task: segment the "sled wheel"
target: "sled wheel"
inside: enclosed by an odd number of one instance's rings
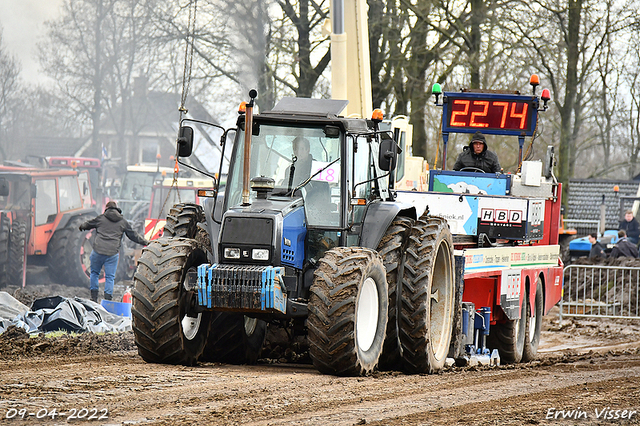
[[[501,363],[508,364],[521,362],[525,344],[527,319],[526,315],[527,309],[527,302],[523,298],[520,314],[520,319],[512,320],[507,320],[503,323],[499,323],[490,327],[490,333],[487,339],[487,347],[490,349],[498,349],[500,356]]]
[[[407,249],[398,321],[399,333],[404,368],[411,373],[433,373],[442,370],[448,353],[453,327],[453,311],[455,294],[453,248],[452,237],[446,220],[439,217],[424,216],[414,223]]]
[[[388,307],[388,317],[387,330],[382,352],[379,363],[380,370],[389,370],[400,369],[402,364],[398,337],[397,316],[397,309],[398,305],[397,300],[400,293],[399,289],[405,258],[404,252],[408,241],[409,233],[414,221],[411,219],[403,217],[397,217],[391,224],[382,238],[378,246],[377,251],[381,255],[386,272],[386,277],[388,285],[388,294],[389,298]]]
[[[132,324],[135,340],[140,356],[147,362],[172,364],[195,365],[205,346],[209,333],[211,322],[211,312],[196,312],[197,296],[195,289],[187,288],[186,273],[195,273],[197,266],[207,261],[205,250],[196,241],[180,238],[169,238],[151,242],[142,252],[134,278],[132,314],[133,319]]]
[[[543,298],[542,281],[539,276],[536,283],[535,304],[533,308],[529,302],[529,297],[527,297],[527,316],[525,336],[526,336],[522,358],[522,362],[527,362],[536,358],[538,348],[540,341],[541,329],[543,313]]]
[[[201,358],[204,361],[217,362],[233,364],[255,364],[260,356],[267,332],[267,325],[265,321],[234,313],[218,312],[213,314],[213,318],[210,335]]]
[[[356,376],[370,373],[377,367],[385,336],[388,317],[388,292],[384,267],[381,257],[375,252],[369,249],[356,247],[341,247],[327,251],[319,262],[310,291],[308,325],[309,335],[310,355],[315,367],[322,373],[344,376]]]

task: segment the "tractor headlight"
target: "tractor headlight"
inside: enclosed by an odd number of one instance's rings
[[[224,257],[230,259],[240,259],[240,249],[238,248],[225,248],[224,251]]]
[[[269,250],[267,249],[253,249],[252,252],[252,259],[255,260],[262,260],[264,261],[269,260]]]

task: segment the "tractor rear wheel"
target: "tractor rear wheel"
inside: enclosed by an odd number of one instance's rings
[[[519,319],[513,320],[507,319],[504,323],[499,323],[490,327],[490,333],[487,339],[487,347],[490,349],[498,349],[501,362],[505,364],[517,363],[522,360],[525,343],[527,316],[526,318],[527,308],[527,301],[523,298]]]
[[[387,331],[383,348],[379,363],[380,369],[386,370],[399,369],[402,363],[401,358],[398,334],[397,317],[397,309],[398,305],[397,300],[400,293],[399,289],[404,267],[405,256],[404,252],[406,248],[410,231],[414,221],[412,219],[404,217],[397,217],[390,225],[378,246],[377,251],[381,255],[386,272],[386,277],[388,285],[388,294],[389,298]]]
[[[176,237],[195,238],[197,231],[197,223],[205,221],[204,210],[200,205],[189,203],[180,203],[173,206],[168,213],[164,227],[163,236],[168,237]]]
[[[309,304],[309,314],[307,322],[310,353],[314,366],[322,373],[343,376],[356,376],[370,373],[377,367],[382,350],[388,321],[388,290],[382,258],[374,251],[365,248],[353,247],[340,247],[327,251],[319,262],[310,291]]]
[[[91,233],[96,231],[79,231],[78,227],[86,218],[77,217],[69,221],[66,227],[61,229],[56,230],[48,245],[47,254],[47,260],[50,276],[60,282],[75,286],[82,286],[89,287],[90,278],[90,262],[89,258],[92,250]]]
[[[543,298],[542,281],[539,276],[536,283],[535,304],[533,308],[529,302],[529,297],[527,297],[527,313],[526,320],[525,338],[522,362],[528,362],[536,358],[538,348],[540,340],[543,312]]]
[[[9,249],[7,267],[7,275],[9,282],[14,285],[22,286],[25,271],[26,245],[26,223],[23,221],[15,219],[13,223],[9,244]]]
[[[0,212],[0,288],[5,287],[8,283],[7,271],[7,267],[9,251],[9,244],[10,228],[9,219],[5,213]]]
[[[233,313],[220,312],[214,314],[209,338],[201,358],[205,361],[235,364],[255,364],[259,357],[266,338],[267,325],[265,321]]]
[[[193,240],[181,238],[170,238],[153,241],[143,249],[134,278],[132,314],[133,319],[132,324],[136,344],[140,355],[146,362],[189,365],[195,365],[203,350],[207,341],[211,324],[211,312],[196,312],[197,294],[194,288],[188,288],[187,273],[195,272],[198,265],[205,263],[207,259],[204,248]]]
[[[442,370],[448,354],[453,327],[455,285],[452,235],[445,219],[438,217],[423,216],[413,225],[407,250],[398,320],[399,334],[404,368],[411,373],[433,373]]]

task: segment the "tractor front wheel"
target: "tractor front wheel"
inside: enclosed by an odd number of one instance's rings
[[[388,318],[388,290],[382,258],[374,251],[365,248],[351,247],[340,247],[327,251],[319,262],[310,291],[309,304],[309,316],[307,321],[310,353],[314,366],[322,373],[343,376],[355,376],[368,374],[377,367],[384,342]]]
[[[194,288],[189,288],[186,278],[188,273],[195,273],[197,266],[207,261],[204,248],[193,240],[181,238],[170,238],[153,241],[144,249],[134,276],[132,315],[133,319],[132,324],[135,340],[140,355],[146,362],[172,364],[195,365],[203,351],[208,338],[211,322],[211,312],[197,312],[197,294]]]
[[[214,313],[210,335],[202,356],[202,360],[207,361],[234,364],[255,364],[259,358],[266,337],[267,325],[265,321],[235,313],[220,312]]]

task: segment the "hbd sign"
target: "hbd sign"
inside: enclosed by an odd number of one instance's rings
[[[494,209],[488,208],[482,208],[481,211],[480,217],[479,219],[481,223],[485,223],[489,222],[507,224],[521,224],[523,219],[523,211],[521,210]]]

